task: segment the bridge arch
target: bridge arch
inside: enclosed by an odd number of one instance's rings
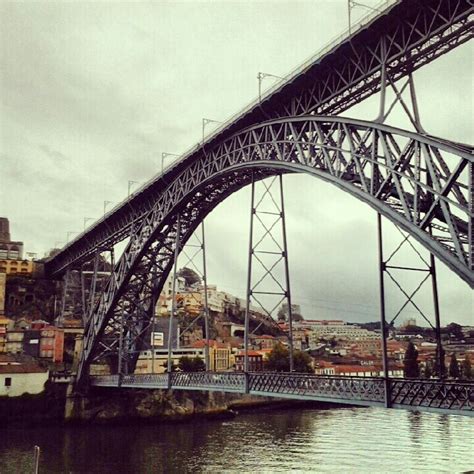
[[[153,311],[154,303],[172,266],[178,213],[180,217],[180,241],[184,243],[207,214],[231,194],[255,180],[281,173],[308,173],[333,184],[366,203],[404,229],[472,286],[474,282],[472,267],[472,215],[469,208],[469,183],[473,170],[472,148],[379,124],[339,117],[297,116],[264,122],[238,133],[209,150],[203,149],[203,158],[190,163],[178,163],[179,173],[172,169],[162,177],[166,185],[152,209],[133,233],[128,245],[116,267],[87,327],[78,376],[82,376],[93,360],[116,353],[119,346],[126,344],[129,353],[137,353],[140,347],[140,338],[145,332]],[[122,324],[126,327],[126,337],[119,332]],[[133,356],[127,363],[134,365]]]

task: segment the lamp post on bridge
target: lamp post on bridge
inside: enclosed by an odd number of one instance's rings
[[[350,35],[351,33],[351,10],[358,6],[361,7],[374,11],[380,12],[380,9],[364,4],[354,0],[348,0],[348,30]]]
[[[110,204],[114,204],[113,203],[112,201],[104,200],[103,207],[103,213],[105,216],[107,206]]]
[[[215,120],[206,118],[202,118],[202,141],[204,145],[205,131],[205,127],[210,124],[214,123],[215,124],[222,124],[222,122],[220,121]]]
[[[161,171],[163,174],[164,168],[164,160],[169,157],[179,157],[180,155],[174,153],[162,152],[161,159]]]
[[[74,234],[78,234],[82,232],[78,231],[68,231],[67,234],[66,243],[70,242],[69,241],[70,235]]]
[[[126,196],[130,197],[130,194],[131,188],[134,184],[138,184],[138,182],[133,180],[129,180],[128,183],[128,195]]]
[[[271,78],[275,78],[281,80],[283,80],[283,78],[279,76],[273,74],[261,72],[260,71],[257,75],[258,83],[258,90],[259,102],[261,102],[261,88],[263,79],[267,78],[267,77]]]
[[[87,222],[92,221],[90,220],[94,221],[96,219],[93,217],[84,217],[83,220],[83,229],[85,232]]]

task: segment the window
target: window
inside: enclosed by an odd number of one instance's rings
[[[12,383],[12,381],[11,377],[6,377],[5,380],[5,385],[6,387],[10,387]]]

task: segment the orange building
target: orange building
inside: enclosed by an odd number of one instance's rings
[[[259,351],[249,350],[248,352],[249,372],[263,371],[263,355]],[[244,371],[245,365],[245,351],[241,351],[235,355],[235,371]]]
[[[203,339],[194,343],[191,347],[197,349],[205,348],[206,345],[209,345],[209,349],[210,371],[227,371],[231,366],[231,348],[230,344],[226,343],[219,342],[213,339],[207,340]]]
[[[59,329],[53,326],[48,326],[41,329],[40,336],[40,343],[39,354],[40,358],[44,358],[51,359],[55,363],[63,363],[64,341],[64,333],[62,329]]]

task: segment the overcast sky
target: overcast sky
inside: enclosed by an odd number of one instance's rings
[[[161,152],[181,153],[200,140],[202,117],[224,120],[256,97],[258,71],[284,76],[348,26],[346,0],[287,1],[131,2],[1,2],[0,7],[0,95],[0,215],[9,217],[13,239],[24,241],[26,250],[42,256],[49,248],[64,244],[67,232],[82,231],[85,217],[101,217],[104,200],[117,202],[126,197],[128,180],[144,182],[160,169]],[[293,300],[301,305],[306,318],[341,318],[351,321],[366,321],[378,319],[378,282],[375,226],[376,214],[367,205],[312,177],[301,175],[285,177],[288,234]],[[415,73],[423,125],[430,134],[472,144],[472,44],[462,46]],[[216,209],[207,219],[208,279],[226,290],[243,297],[246,279],[249,209],[249,190],[241,190]],[[454,321],[474,325],[472,291],[455,274],[438,264],[442,324]],[[344,114],[358,118],[373,119],[378,111],[377,98],[371,98]],[[388,286],[389,318],[400,301],[395,288]],[[390,124],[408,128],[407,121],[398,110],[388,119]],[[428,284],[418,302],[432,316]],[[419,318],[409,306],[399,319]],[[404,280],[408,292],[417,286],[411,277]],[[389,232],[389,244],[395,244],[396,229]],[[366,13],[363,8],[356,9],[353,16]]]

